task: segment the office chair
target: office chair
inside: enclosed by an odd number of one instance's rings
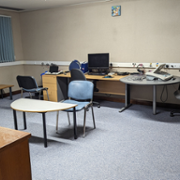
[[[34,77],[30,76],[22,76],[18,75],[16,78],[19,86],[21,90],[21,97],[23,97],[23,93],[24,91],[29,93],[30,97],[31,98],[32,98],[32,94],[30,93],[39,93],[39,100],[40,98],[41,92],[44,90],[46,90],[48,100],[49,100],[48,89],[49,88],[38,87],[36,80],[35,81]]]
[[[71,69],[70,74],[71,74],[71,78],[70,81],[79,80],[86,80],[86,78],[83,72],[79,69]],[[98,108],[100,108],[100,104],[97,102],[92,101],[94,102],[92,103],[98,105]]]
[[[84,109],[84,118],[83,133],[83,137],[85,137],[85,133],[86,117],[86,112],[89,107],[91,107],[92,113],[93,122],[94,126],[94,130],[96,128],[94,114],[93,107],[93,103],[92,98],[93,100],[93,91],[94,85],[92,82],[88,81],[80,80],[81,81],[75,80],[77,81],[71,81],[68,86],[68,98],[70,98],[64,101],[61,101],[61,103],[66,103],[75,104],[79,105],[75,107],[76,111],[80,111],[80,110]],[[69,112],[73,112],[73,108],[67,110],[63,110],[66,111],[68,116],[69,123],[70,123],[69,114]],[[58,110],[57,116],[56,127],[56,131],[58,131],[58,124],[59,112]]]
[[[174,93],[175,98],[179,100],[180,100],[180,86],[179,84],[178,91],[177,89]],[[170,116],[173,117],[175,113],[180,113],[180,111],[177,110],[175,111],[176,110],[170,112]]]

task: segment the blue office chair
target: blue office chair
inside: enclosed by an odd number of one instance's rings
[[[44,89],[46,91],[48,100],[49,100],[48,89],[49,88],[39,87],[38,86],[36,80],[35,81],[34,77],[30,76],[22,76],[18,75],[16,78],[19,86],[21,89],[21,97],[23,97],[23,93],[24,91],[29,93],[30,97],[31,98],[32,98],[32,94],[30,93],[39,93],[39,100],[40,98],[41,93]]]
[[[80,110],[84,109],[84,118],[83,133],[83,137],[85,137],[85,133],[86,117],[86,112],[89,107],[91,107],[92,111],[92,116],[93,120],[94,128],[96,128],[94,115],[93,106],[93,100],[92,102],[93,96],[93,90],[94,86],[92,82],[88,81],[80,80],[81,81],[76,80],[75,81],[71,81],[68,86],[68,95],[69,99],[61,102],[66,103],[74,104],[78,104],[79,105],[75,107],[76,111],[80,111]],[[73,112],[73,108],[69,109],[64,111],[66,111],[68,115],[69,124],[70,123],[69,116],[69,112]],[[58,131],[58,122],[59,110],[57,114],[56,131]]]
[[[81,71],[83,70],[78,69],[74,68],[76,69],[71,69],[70,73],[71,75],[70,81],[79,80],[86,80],[86,78],[83,72]],[[98,102],[93,101],[93,105],[94,104],[98,106],[99,109],[100,107],[100,103]],[[94,87],[94,92],[96,90],[95,87],[95,81],[93,81]]]

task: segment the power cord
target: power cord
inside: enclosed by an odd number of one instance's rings
[[[168,97],[168,92],[167,85],[164,85],[163,90],[162,90],[160,98],[161,102],[163,102],[163,103],[167,101]],[[165,90],[166,90],[166,97],[164,101],[163,98],[164,97],[162,97]]]

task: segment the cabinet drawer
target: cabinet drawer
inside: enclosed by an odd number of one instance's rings
[[[45,83],[50,84],[56,84],[57,82],[56,76],[54,75],[44,75],[43,74],[42,79],[43,84],[47,84]]]
[[[48,92],[50,90],[57,90],[57,84],[55,84],[43,83],[43,87],[44,87],[48,88]]]
[[[55,90],[50,91],[52,90],[48,90],[49,100],[52,101],[57,102],[58,100],[57,95],[57,91]],[[43,96],[44,100],[48,100],[47,95],[45,90],[43,93]]]

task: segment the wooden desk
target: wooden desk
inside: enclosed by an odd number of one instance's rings
[[[31,180],[31,170],[29,152],[29,147],[28,140],[31,136],[30,133],[13,130],[8,128],[0,127],[0,180]]]
[[[2,90],[6,88],[9,88],[10,99],[12,100],[12,88],[14,85],[0,84],[1,95],[3,99],[3,91]]]
[[[23,112],[24,124],[24,129],[26,129],[26,119],[25,112],[42,113],[43,126],[44,142],[44,147],[47,147],[47,143],[46,126],[46,121],[45,114],[46,112],[59,111],[68,109],[73,108],[74,130],[74,137],[76,140],[77,136],[76,118],[76,114],[75,107],[78,105],[74,104],[64,103],[45,101],[44,100],[30,99],[21,98],[17,100],[16,100],[10,105],[13,110],[14,120],[15,129],[17,130],[18,129],[17,120],[16,111],[20,111]]]
[[[49,74],[47,75],[43,75],[42,78],[43,87],[47,87],[50,101],[54,101],[56,102],[66,98],[67,88],[68,82],[69,84],[70,73],[66,73],[68,74],[53,75]],[[104,78],[104,76],[92,75],[85,75],[86,79],[91,80],[97,80],[96,85],[96,86],[99,90],[100,91],[95,93],[100,94],[104,94],[121,95],[125,96],[125,84],[121,82],[120,83],[120,79],[126,77],[124,76],[120,76],[116,75],[112,78]],[[44,93],[43,91],[44,99],[47,100],[47,96],[45,91]]]

